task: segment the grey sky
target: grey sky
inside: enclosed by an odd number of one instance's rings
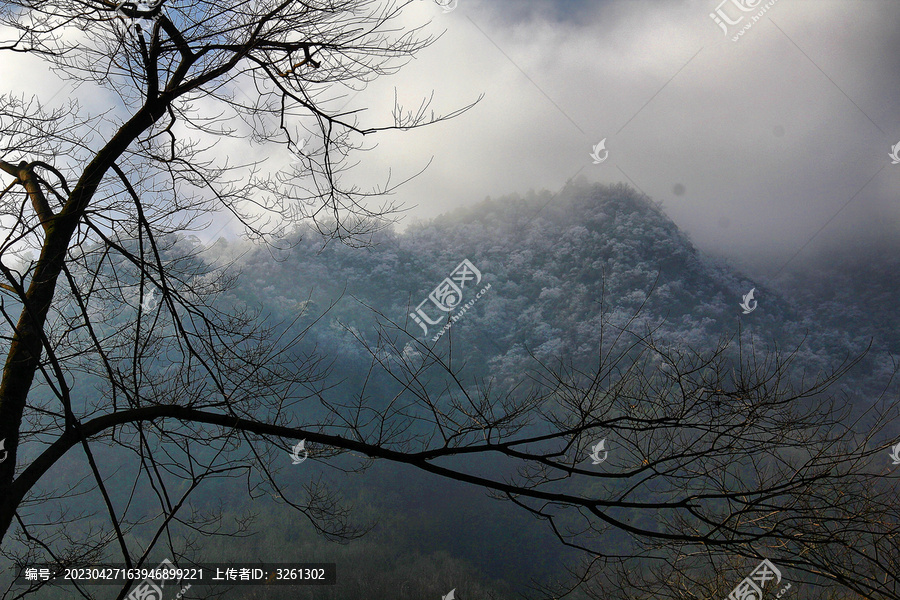
[[[900,139],[898,116],[898,3],[874,1],[779,0],[735,43],[709,17],[721,0],[572,2],[459,0],[458,8],[446,14],[425,0],[420,8],[445,35],[398,76],[379,83],[366,93],[387,97],[395,84],[410,102],[434,89],[438,106],[448,110],[485,92],[485,100],[469,114],[427,130],[384,136],[357,174],[362,178],[388,169],[423,164],[434,155],[432,167],[398,195],[405,202],[418,205],[412,216],[432,216],[458,205],[529,188],[558,189],[578,171],[593,181],[632,183],[658,202],[703,250],[726,254],[763,275],[771,274],[832,219],[806,252],[825,244],[841,250],[897,238],[900,227],[900,165],[892,165],[888,153]],[[594,166],[588,152],[603,137],[610,153],[607,162]],[[734,20],[745,13],[745,23],[767,4],[742,14],[729,2],[721,7]]]
[[[360,163],[346,178],[364,187],[383,181],[391,170],[394,181],[412,175],[434,158],[428,171],[399,190],[396,199],[412,208],[405,219],[428,218],[482,198],[535,189],[557,190],[576,173],[598,182],[628,182],[663,204],[665,210],[702,250],[727,255],[758,276],[770,275],[821,230],[805,254],[824,244],[838,251],[900,239],[900,165],[892,165],[888,153],[900,140],[898,105],[900,4],[890,0],[777,0],[736,43],[731,35],[773,0],[761,1],[754,11],[742,12],[729,0],[720,7],[730,18],[745,17],[727,37],[710,16],[722,0],[459,0],[455,9],[446,13],[432,0],[415,1],[403,18],[409,26],[431,21],[427,31],[444,35],[396,75],[380,79],[352,99],[351,107],[366,108],[371,122],[389,123],[395,86],[403,103],[413,107],[434,91],[436,111],[449,112],[485,94],[481,104],[459,118],[420,130],[382,134],[372,138],[373,150],[357,157]],[[61,87],[26,58],[0,66],[0,81],[46,100]],[[116,100],[90,90],[84,103],[96,115]],[[605,137],[609,158],[600,165],[591,164],[590,148]],[[245,139],[216,147],[235,156],[247,152]]]

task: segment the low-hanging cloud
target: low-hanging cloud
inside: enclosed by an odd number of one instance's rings
[[[848,248],[896,239],[900,222],[900,165],[892,165],[888,152],[900,139],[897,125],[898,35],[893,26],[900,6],[887,2],[769,0],[765,14],[734,43],[711,18],[719,0],[679,1],[538,2],[462,0],[450,14],[424,1],[416,8],[446,33],[397,76],[377,82],[364,95],[372,107],[392,96],[394,85],[411,104],[434,90],[437,106],[450,110],[484,93],[486,98],[466,115],[430,128],[384,136],[356,174],[362,180],[392,168],[410,173],[434,156],[431,167],[397,194],[402,201],[417,206],[411,217],[429,217],[484,197],[537,188],[557,190],[576,173],[601,182],[627,182],[649,195],[705,250],[725,255],[771,276],[803,248],[795,260],[819,247]],[[592,146],[605,137],[610,159],[596,166],[589,155]]]

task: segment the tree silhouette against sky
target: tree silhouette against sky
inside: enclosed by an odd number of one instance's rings
[[[189,511],[191,493],[212,479],[247,477],[250,498],[262,487],[306,516],[326,536],[344,540],[362,534],[335,492],[318,479],[307,483],[300,498],[281,489],[274,475],[291,445],[305,439],[311,459],[345,466],[355,456],[386,460],[485,488],[548,521],[563,543],[585,550],[586,560],[574,577],[642,576],[621,594],[645,587],[659,597],[676,597],[675,574],[741,572],[742,566],[766,557],[794,577],[816,576],[872,598],[899,598],[896,494],[891,476],[871,466],[885,447],[874,442],[892,414],[880,403],[861,434],[847,423],[848,406],[825,395],[853,361],[814,382],[794,386],[789,355],[760,355],[736,342],[723,342],[706,352],[659,347],[650,332],[611,328],[593,371],[537,363],[529,386],[498,394],[488,385],[471,390],[444,346],[429,346],[389,323],[375,347],[362,336],[373,364],[402,384],[402,396],[367,407],[365,389],[341,406],[323,399],[328,357],[288,352],[303,335],[270,325],[252,310],[215,302],[234,282],[228,265],[203,260],[203,248],[190,234],[208,231],[213,214],[229,214],[255,242],[280,248],[287,225],[311,222],[323,239],[363,245],[374,230],[391,225],[398,207],[382,202],[391,183],[365,190],[343,183],[342,174],[368,137],[389,129],[420,127],[459,115],[470,106],[442,115],[430,114],[428,102],[410,112],[397,105],[388,123],[367,123],[348,103],[369,80],[393,72],[434,40],[419,29],[403,29],[399,18],[406,3],[359,0],[163,0],[156,5],[92,0],[13,0],[0,7],[3,56],[24,55],[50,66],[66,80],[120,99],[109,111],[70,100],[62,109],[8,93],[0,97],[0,196],[4,370],[0,387],[0,436],[9,455],[0,465],[0,541],[12,536],[29,549],[28,558],[65,563],[115,558],[129,565],[143,564],[153,548],[164,545],[175,559],[188,553],[178,534],[241,535],[243,522],[224,531],[218,515]],[[60,536],[64,521],[45,522],[37,508],[85,493],[79,486],[55,485],[47,474],[70,452],[82,452],[106,523],[100,536]],[[132,486],[153,491],[159,515],[135,509],[130,495],[110,486],[112,474],[96,456],[97,448],[113,445],[133,454]],[[602,436],[619,452],[602,470],[586,461],[589,449]],[[220,148],[235,138],[260,151],[229,158]],[[499,459],[504,467],[493,476],[474,467],[476,457]],[[157,529],[147,545],[129,534],[151,523]],[[265,166],[269,155],[293,161],[285,170]],[[427,383],[436,376],[451,382],[436,396]],[[721,577],[725,594],[744,576]],[[629,540],[608,548],[610,534]]]

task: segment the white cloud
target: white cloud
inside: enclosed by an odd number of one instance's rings
[[[888,159],[887,151],[900,137],[895,121],[897,102],[891,83],[897,81],[897,37],[891,26],[900,6],[876,2],[778,2],[736,43],[725,37],[709,16],[716,2],[597,2],[579,12],[577,19],[554,19],[539,9],[505,20],[504,3],[467,0],[445,19],[448,33],[389,84],[423,93],[432,87],[441,106],[455,106],[484,91],[486,100],[468,115],[426,131],[384,137],[357,174],[363,180],[387,169],[435,157],[433,167],[399,194],[403,201],[420,205],[414,215],[430,216],[486,196],[543,187],[556,190],[577,170],[600,182],[632,181],[657,201],[703,247],[747,260],[778,264],[792,255],[836,213]],[[899,228],[897,169],[884,169],[819,236],[840,240]],[[590,165],[590,146],[606,136],[611,159],[602,165]],[[384,80],[372,88],[386,97]],[[684,187],[682,196],[672,192],[677,183]]]
[[[434,91],[436,111],[449,112],[485,94],[481,104],[454,120],[421,130],[373,135],[375,149],[358,157],[362,163],[346,177],[364,187],[383,181],[391,169],[394,182],[414,173],[435,157],[430,169],[400,190],[396,198],[415,208],[407,218],[429,217],[482,198],[535,188],[559,189],[576,171],[600,182],[632,181],[666,209],[703,249],[720,251],[730,256],[778,264],[792,255],[883,166],[887,165],[820,235],[822,239],[844,240],[897,233],[900,216],[897,200],[900,166],[890,166],[887,151],[900,139],[895,88],[900,61],[894,24],[900,6],[890,2],[780,0],[737,42],[730,42],[709,16],[717,0],[653,1],[624,0],[571,2],[461,0],[454,11],[446,14],[429,1],[413,3],[405,20],[411,26],[431,18],[430,32],[445,34],[397,74],[377,80],[352,100],[351,107],[365,107],[369,126],[388,124],[395,86],[403,103],[412,108]],[[605,136],[611,159],[600,165],[591,165],[590,147]],[[7,62],[0,71],[4,81],[26,77],[32,67]],[[41,76],[33,82],[41,94],[50,93]]]

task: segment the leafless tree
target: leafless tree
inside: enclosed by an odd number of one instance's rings
[[[896,387],[885,381],[882,394],[860,406],[834,388],[865,355],[851,359],[809,380],[804,374],[800,345],[791,352],[759,350],[746,335],[724,340],[706,352],[656,342],[653,333],[629,326],[606,325],[606,341],[594,368],[586,369],[562,362],[542,364],[528,376],[532,384],[527,395],[512,392],[499,397],[487,387],[466,391],[452,362],[422,343],[412,352],[382,336],[383,346],[370,347],[373,356],[395,357],[377,361],[418,399],[414,406],[384,415],[377,428],[386,431],[426,414],[442,434],[442,448],[428,452],[416,464],[425,470],[479,484],[546,521],[563,544],[585,551],[585,564],[571,568],[568,586],[536,585],[543,597],[560,598],[586,583],[591,597],[700,599],[727,595],[765,559],[777,564],[785,578],[809,597],[896,598],[900,590],[898,575],[900,519],[897,489],[885,437],[897,412]],[[466,457],[485,453],[502,457],[508,477],[501,481],[461,474]],[[457,384],[437,395],[419,382],[441,380],[436,371]],[[602,451],[593,452],[599,439],[605,440]],[[426,463],[441,460],[441,468]],[[344,407],[353,414],[361,407]]]
[[[325,400],[327,357],[284,352],[295,341],[247,309],[221,300],[234,280],[228,265],[206,261],[192,232],[208,229],[212,213],[233,214],[250,237],[277,249],[285,223],[308,222],[327,238],[364,244],[369,233],[390,223],[396,207],[370,203],[392,189],[390,182],[369,191],[343,185],[340,174],[365,137],[385,129],[418,127],[460,114],[430,114],[427,102],[412,112],[395,105],[393,122],[363,126],[356,111],[342,108],[349,96],[377,75],[389,73],[432,41],[420,30],[398,26],[404,3],[363,0],[164,0],[118,4],[108,0],[13,0],[0,7],[4,54],[24,53],[43,60],[72,81],[118,94],[122,105],[98,112],[72,102],[61,110],[8,94],[0,100],[0,168],[5,174],[0,206],[5,231],[0,249],[6,360],[0,389],[0,437],[8,454],[0,465],[0,537],[14,536],[26,550],[15,559],[68,562],[106,560],[114,550],[127,565],[142,565],[153,548],[164,543],[175,557],[192,553],[193,538],[177,534],[243,535],[248,525],[240,520],[227,529],[218,516],[189,510],[191,493],[212,479],[244,477],[248,496],[270,492],[303,513],[326,536],[344,539],[363,533],[332,491],[319,481],[309,482],[300,499],[278,485],[277,460],[294,441],[307,440],[311,457],[346,468],[346,453],[415,466],[428,473],[485,487],[548,521],[564,543],[583,549],[592,557],[582,579],[602,565],[627,565],[636,558],[680,566],[700,554],[716,569],[724,557],[766,558],[873,598],[897,598],[894,495],[885,475],[869,468],[887,412],[869,422],[864,436],[846,423],[842,404],[818,402],[845,370],[793,389],[789,362],[755,362],[756,355],[732,362],[722,347],[706,357],[658,347],[650,335],[621,332],[590,373],[555,365],[540,370],[531,385],[498,394],[488,385],[472,390],[450,360],[431,347],[389,330],[372,350],[373,364],[401,382],[403,393],[373,412],[363,390],[343,406]],[[85,482],[74,479],[56,485],[53,471],[74,449],[82,452],[107,525],[98,531],[75,530],[84,516],[61,513],[50,523],[38,518],[41,509],[83,494]],[[297,159],[286,171],[269,171],[262,160],[230,161],[215,144],[235,137]],[[111,488],[122,476],[96,457],[110,444],[134,454],[129,494]],[[585,462],[588,448],[605,434],[612,454],[601,470]],[[504,468],[493,478],[470,467],[474,455],[500,459]],[[136,490],[146,491],[158,502],[158,516],[133,507]],[[629,542],[609,550],[602,539],[615,531]],[[431,389],[433,373],[449,382],[441,390]],[[131,533],[154,527],[145,544]],[[73,388],[75,382],[99,382],[87,392]]]

